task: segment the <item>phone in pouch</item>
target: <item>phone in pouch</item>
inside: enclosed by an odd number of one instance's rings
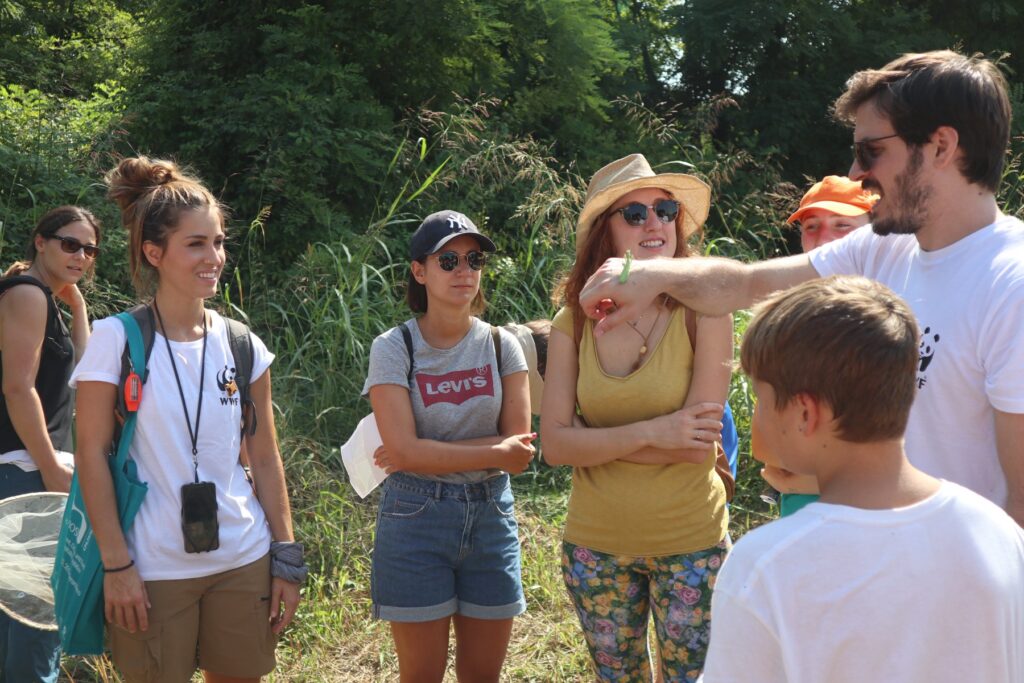
[[[197,482],[181,486],[182,510],[182,527],[184,539],[184,548],[187,553],[208,552],[219,548],[219,527],[217,516],[216,488],[214,482]]]

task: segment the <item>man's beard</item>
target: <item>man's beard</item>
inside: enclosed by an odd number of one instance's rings
[[[871,222],[874,233],[881,236],[893,234],[915,234],[921,230],[927,216],[927,204],[933,189],[920,183],[920,171],[923,164],[923,150],[919,147],[914,147],[905,170],[894,179],[895,188],[893,192],[886,193],[882,200],[889,202],[888,216],[876,218],[871,211]],[[871,180],[867,180],[864,185],[865,190],[873,188],[882,189]]]

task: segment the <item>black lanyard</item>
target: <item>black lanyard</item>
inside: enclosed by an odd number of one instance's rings
[[[197,445],[203,397],[203,389],[205,374],[205,360],[207,341],[207,323],[205,309],[203,313],[203,343],[200,364],[201,370],[196,415],[195,431],[193,431],[182,386],[165,328],[155,299],[153,299],[153,306],[165,340],[166,347],[172,366],[191,442],[194,468],[194,480],[198,484],[198,452]]]

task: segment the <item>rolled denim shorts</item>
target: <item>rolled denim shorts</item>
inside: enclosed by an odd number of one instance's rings
[[[377,516],[376,535],[373,554],[371,587],[374,617],[384,620],[402,622],[424,622],[459,614],[473,618],[497,620],[511,618],[526,611],[521,579],[520,547],[509,476],[503,474],[480,483],[456,484],[429,480],[403,473],[393,473],[385,480]]]

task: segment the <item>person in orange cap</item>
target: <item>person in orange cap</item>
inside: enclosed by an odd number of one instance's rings
[[[829,175],[813,185],[804,195],[797,210],[787,220],[787,224],[798,223],[801,233],[801,245],[805,253],[825,244],[845,237],[859,227],[868,224],[870,217],[869,212],[879,196],[864,190],[861,183],[842,176]],[[781,468],[777,457],[767,452],[761,445],[757,429],[752,427],[751,438],[752,442],[751,451],[753,456],[765,464],[761,474],[769,484],[780,493],[778,500],[780,515],[784,517],[794,513],[817,498],[817,482],[811,477],[800,477]]]
[[[863,189],[861,183],[842,176],[827,176],[809,189],[801,200],[798,210],[787,219],[787,224],[799,223],[802,249],[806,253],[815,248],[841,238],[869,222],[869,212],[879,197]]]

